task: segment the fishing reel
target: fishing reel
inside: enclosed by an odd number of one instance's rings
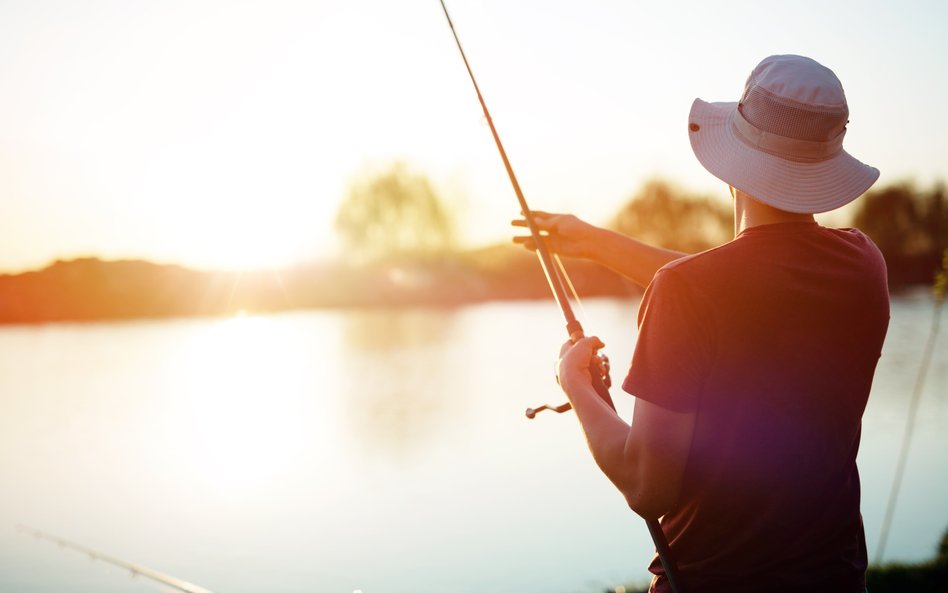
[[[614,409],[615,408],[608,390],[612,384],[610,372],[611,368],[608,356],[603,353],[598,353],[593,357],[589,370],[592,380],[592,385],[599,396]],[[545,404],[535,408],[528,408],[524,413],[529,420],[535,418],[536,414],[545,410],[550,410],[557,413],[563,413],[572,409],[571,403],[567,402],[557,406],[552,406]],[[559,378],[558,373],[555,373],[557,384],[559,384]]]

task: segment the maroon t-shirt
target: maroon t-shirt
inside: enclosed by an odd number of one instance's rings
[[[678,503],[661,521],[688,592],[862,592],[867,558],[860,511],[860,489],[856,461],[862,418],[889,317],[885,262],[875,245],[857,229],[827,229],[814,222],[754,226],[723,246],[669,263],[656,274],[646,292],[639,311],[639,336],[624,389],[632,395],[671,410],[696,412],[696,422]],[[671,591],[657,557],[652,563],[653,591]]]

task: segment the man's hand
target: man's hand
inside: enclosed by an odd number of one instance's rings
[[[592,385],[592,378],[590,370],[595,363],[600,373],[604,372],[602,360],[597,355],[598,350],[604,347],[604,343],[597,337],[585,337],[576,342],[568,341],[561,346],[558,368],[558,382],[571,401],[578,389]]]
[[[644,288],[648,285],[657,270],[666,264],[687,254],[648,245],[623,234],[587,223],[572,215],[532,211],[533,217],[543,240],[551,251],[562,256],[579,258],[597,262],[608,267]],[[513,241],[532,251],[536,251],[536,243],[531,235],[514,237]],[[524,218],[511,221],[513,226],[520,227],[529,226]]]
[[[593,257],[595,253],[594,244],[595,234],[598,228],[572,215],[549,213],[541,211],[532,211],[533,218],[548,248],[553,252],[566,257],[589,258]],[[513,241],[532,251],[536,251],[536,244],[532,235],[514,237]],[[523,219],[514,219],[511,224],[517,227],[528,227],[527,221]]]

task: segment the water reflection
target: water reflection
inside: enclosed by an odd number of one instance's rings
[[[359,355],[365,352],[388,352],[427,345],[440,345],[452,339],[456,332],[456,311],[449,310],[401,309],[397,310],[379,309],[364,309],[345,312],[344,346],[352,353]]]
[[[155,465],[185,474],[193,487],[206,488],[229,500],[239,500],[252,495],[263,495],[269,483],[302,463],[309,432],[312,428],[306,421],[311,400],[304,374],[306,368],[298,342],[298,332],[287,319],[241,316],[194,328],[180,344],[163,392],[166,402],[160,432],[145,451]]]
[[[449,310],[359,310],[346,314],[343,337],[345,371],[343,378],[346,423],[355,445],[373,456],[382,455],[407,461],[416,457],[436,442],[449,415],[463,413],[458,404],[466,399],[465,381],[457,373],[463,370],[463,365],[452,364],[457,348],[457,314]]]
[[[563,335],[553,303],[497,303],[453,311],[310,311],[237,319],[0,328],[0,591],[22,591],[28,581],[36,593],[129,593],[128,579],[100,573],[82,557],[58,553],[12,532],[15,523],[29,524],[221,591],[379,591],[402,593],[594,590],[643,578],[651,547],[646,531],[590,459],[574,417],[553,415],[530,422],[521,415],[526,405],[563,401],[550,373],[553,354]],[[863,511],[871,555],[890,488],[920,353],[930,327],[931,299],[894,299],[892,326],[867,409],[859,464],[863,482]],[[888,545],[893,561],[927,559],[948,523],[948,463],[944,454],[948,424],[948,333],[942,330],[920,405],[914,439]],[[587,300],[590,324],[608,345],[617,375],[632,356],[635,303]],[[614,390],[614,397],[628,419],[632,401]]]

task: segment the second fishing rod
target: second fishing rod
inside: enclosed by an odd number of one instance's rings
[[[576,342],[584,337],[584,332],[570,305],[566,288],[571,286],[566,271],[548,250],[544,239],[523,194],[463,48],[444,0],[439,0],[487,122],[520,206],[522,214],[535,244],[540,263],[554,297],[565,319],[567,332],[571,341]],[[678,575],[678,569],[672,557],[668,542],[658,520],[653,518],[644,519],[673,593],[684,593]],[[590,367],[590,373],[595,391],[611,408],[616,410],[609,392],[608,360],[602,357],[602,364],[593,362]],[[571,409],[569,402],[556,407],[544,405],[526,410],[527,417],[532,418],[540,411],[548,409],[560,413]]]

